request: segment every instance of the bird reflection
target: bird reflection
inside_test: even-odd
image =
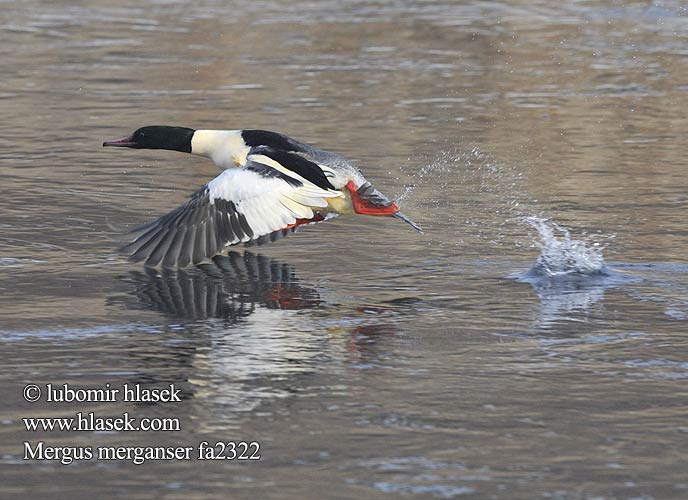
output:
[[[129,273],[125,280],[131,282],[134,288],[131,296],[136,300],[127,302],[129,307],[154,310],[175,317],[193,320],[220,318],[233,323],[254,313],[258,305],[271,309],[306,309],[318,306],[321,302],[318,292],[300,283],[291,266],[262,255],[232,252],[227,256],[216,257],[212,262],[189,269],[165,270],[146,269]]]
[[[259,254],[234,252],[225,257],[217,257],[209,264],[182,270],[148,270],[131,272],[123,277],[128,292],[109,300],[130,309],[153,310],[175,319],[172,329],[166,330],[166,338],[183,338],[185,342],[161,342],[154,347],[130,350],[129,370],[137,366],[136,375],[130,382],[152,384],[173,383],[187,389],[195,404],[189,407],[201,432],[227,431],[237,426],[259,407],[266,413],[284,409],[270,403],[292,397],[295,392],[318,390],[326,379],[335,386],[340,383],[338,376],[328,376],[327,360],[338,359],[357,369],[371,366],[388,357],[384,340],[396,333],[396,318],[407,309],[407,304],[391,301],[376,305],[348,308],[333,300],[334,290],[327,291],[328,301],[324,300],[319,292],[297,277],[293,266]],[[318,314],[303,314],[304,310],[318,308]]]

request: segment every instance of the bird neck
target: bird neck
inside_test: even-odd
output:
[[[250,149],[242,137],[240,130],[230,130],[226,131],[218,130],[196,130],[191,141],[191,153],[197,155],[210,158],[219,168],[224,169],[236,166],[243,166],[246,162],[246,157]]]

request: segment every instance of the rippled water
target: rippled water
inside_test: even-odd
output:
[[[4,3],[0,27],[2,61],[0,159],[0,337],[2,410],[0,416],[0,497],[241,498],[683,498],[688,495],[686,406],[688,293],[686,136],[688,18],[681,2],[509,2],[378,1],[374,2],[170,2]],[[403,210],[427,230],[422,236],[395,219],[343,217],[303,230],[274,245],[236,252],[200,269],[155,272],[127,262],[114,251],[127,228],[173,208],[217,171],[204,160],[167,151],[104,151],[99,144],[145,124],[177,124],[196,128],[272,128],[350,157],[383,192],[401,199]],[[128,461],[23,461],[22,441],[39,439],[56,446],[169,446],[221,440],[260,441],[261,461],[153,461],[137,466]],[[28,383],[162,387],[172,383],[183,390],[180,403],[26,403],[21,390]],[[72,415],[77,412],[180,418],[181,432],[28,433],[21,417]]]

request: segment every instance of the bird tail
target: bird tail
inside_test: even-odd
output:
[[[391,216],[404,222],[408,224],[414,229],[419,232],[419,233],[424,234],[424,232],[422,228],[417,224],[406,216],[400,212],[397,212],[391,215]]]

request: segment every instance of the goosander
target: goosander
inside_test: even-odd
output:
[[[223,172],[192,195],[188,201],[166,215],[133,230],[134,240],[122,248],[133,261],[145,261],[145,266],[182,267],[199,263],[223,252],[227,247],[241,243],[250,244],[273,240],[294,230],[298,226],[325,221],[339,214],[357,214],[394,217],[407,223],[422,234],[422,228],[399,212],[399,207],[371,185],[356,167],[339,155],[319,149],[279,133],[262,130],[195,130],[190,128],[166,126],[144,126],[123,139],[103,142],[103,146],[180,151],[210,158]]]

